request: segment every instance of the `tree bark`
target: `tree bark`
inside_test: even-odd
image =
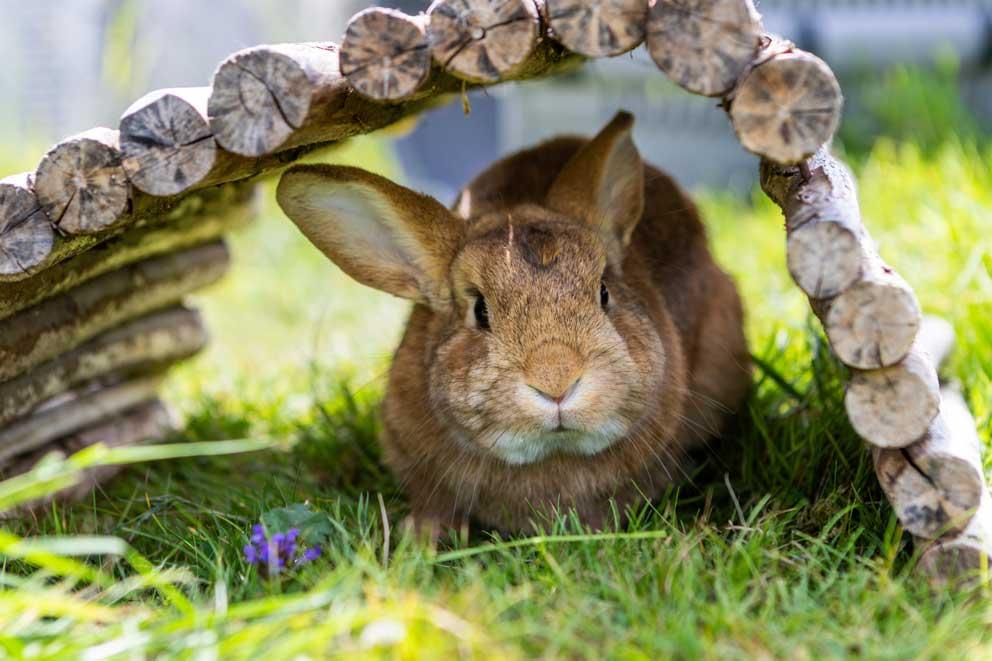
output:
[[[938,353],[942,348],[929,346],[923,332],[907,357],[895,366],[874,370],[853,372],[845,395],[845,407],[852,425],[861,437],[873,445],[884,448],[904,448],[921,439],[927,432],[940,410],[940,385],[935,365],[941,364],[947,357]]]
[[[785,165],[799,163],[809,158],[832,139],[839,125],[843,106],[843,96],[838,81],[828,66],[813,54],[789,47],[783,53],[781,44],[771,41],[768,48],[774,55],[759,55],[759,63],[748,72],[735,90],[729,106],[731,121],[739,139],[746,149],[773,162]]]
[[[923,439],[905,448],[897,449],[872,448],[875,469],[883,490],[905,529],[917,537],[932,540],[946,534],[964,531],[977,510],[986,490],[980,454],[980,443],[973,418],[961,396],[952,390],[944,389],[941,394],[942,400],[940,413]]]
[[[339,70],[339,55],[337,45],[327,43],[265,45],[236,52],[222,63],[214,75],[208,106],[210,127],[218,143],[232,153],[250,157],[261,156],[304,144],[324,142],[335,138],[322,135],[332,122],[330,115],[343,104],[350,91]]]
[[[6,472],[8,477],[24,473],[32,469],[36,463],[51,451],[59,451],[66,455],[71,455],[101,442],[110,448],[135,446],[161,439],[170,433],[173,427],[172,415],[161,401],[153,399],[124,412],[108,417],[99,423],[62,440],[53,447],[44,449],[24,458]],[[57,494],[29,503],[6,515],[0,515],[0,519],[10,516],[17,516],[35,510],[57,499],[68,501],[82,499],[96,487],[123,470],[117,466],[105,466],[87,470],[77,484]]]
[[[903,360],[912,348],[921,324],[922,314],[915,294],[908,284],[878,258],[874,258],[864,265],[864,273],[859,281],[832,299],[811,300],[813,309],[822,321],[833,350],[840,360],[850,367],[865,370],[892,366]]]
[[[147,224],[131,228],[117,237],[96,245],[90,242],[91,237],[77,237],[86,240],[82,245],[75,243],[65,245],[60,254],[72,254],[84,245],[90,249],[20,282],[0,283],[0,320],[8,317],[46,299],[66,292],[93,278],[150,257],[184,249],[214,240],[226,232],[249,221],[254,213],[252,202],[254,186],[249,183],[215,188],[190,197],[170,213],[156,218]]]
[[[108,417],[117,415],[142,403],[154,399],[164,376],[157,374],[103,387],[86,388],[80,391],[65,394],[41,405],[35,412],[0,431],[0,467],[24,454],[45,448],[59,439],[87,428],[98,423]]]
[[[445,70],[464,80],[477,83],[495,83],[520,71],[533,56],[539,45],[546,43],[541,37],[541,20],[535,0],[436,0],[429,9],[428,39],[436,62]]]
[[[398,101],[412,97],[424,84],[431,71],[431,53],[424,19],[409,16],[397,10],[373,7],[358,13],[350,21],[341,44],[340,59],[340,71],[355,90],[367,97],[379,101]]]
[[[43,157],[35,176],[35,191],[40,204],[54,225],[62,232],[75,235],[94,234],[121,222],[128,212],[130,199],[130,186],[122,165],[118,131],[106,128],[95,128],[60,142]]]
[[[207,333],[197,312],[179,306],[152,314],[105,333],[17,378],[0,384],[0,426],[5,426],[17,419],[28,414],[40,403],[76,387],[112,374],[127,374],[153,371],[163,365],[171,364],[192,356],[201,350],[207,343]]]
[[[51,251],[55,238],[55,233],[51,222],[38,203],[33,186],[33,176],[30,172],[0,179],[0,277],[16,275],[29,271],[41,264]]]
[[[808,296],[815,299],[824,299],[836,296],[851,287],[861,278],[874,251],[872,241],[863,225],[858,204],[857,189],[852,175],[844,164],[830,155],[824,146],[807,162],[808,170],[795,166],[780,166],[764,159],[761,165],[761,184],[764,191],[783,211],[786,219],[788,268],[793,279]]]
[[[658,0],[651,6],[647,26],[647,48],[656,65],[672,80],[691,93],[714,97],[723,96],[732,91],[760,50],[763,29],[760,18],[751,0]]]
[[[219,280],[229,267],[229,254],[224,243],[220,241],[142,261],[94,279],[58,297],[51,298],[32,308],[0,321],[0,382],[6,381],[126,321],[178,302],[187,294]]]
[[[569,50],[584,56],[598,58],[619,55],[634,49],[644,41],[648,12],[648,0],[546,0],[547,18],[554,37]]]

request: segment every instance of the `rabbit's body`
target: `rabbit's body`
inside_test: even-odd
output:
[[[455,528],[472,518],[489,527],[510,531],[524,530],[552,508],[574,508],[589,525],[605,525],[613,499],[620,510],[682,478],[686,451],[716,435],[746,395],[750,382],[749,357],[743,333],[741,305],[733,281],[714,264],[696,208],[666,174],[641,164],[629,136],[629,120],[621,116],[593,141],[563,137],[499,161],[467,187],[448,219],[435,206],[423,206],[409,222],[390,221],[390,232],[374,248],[403,252],[406,268],[416,264],[419,299],[393,363],[384,408],[384,456],[408,493],[415,518],[422,524]],[[314,241],[357,278],[397,293],[404,283],[368,275],[342,251],[342,240],[298,220],[319,206],[302,192],[315,181],[301,182],[280,192],[280,202]],[[405,208],[424,202],[373,181],[386,197],[375,200],[377,215],[390,204]],[[335,214],[354,213],[357,206],[334,199]],[[349,184],[356,173],[335,170],[331,179]],[[410,251],[409,244],[421,241],[436,252]]]

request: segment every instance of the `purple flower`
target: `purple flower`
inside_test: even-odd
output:
[[[311,562],[319,557],[322,551],[317,546],[302,550],[297,543],[299,536],[299,529],[293,528],[284,533],[278,533],[268,536],[263,525],[257,524],[253,527],[249,543],[243,549],[246,561],[250,564],[258,565],[260,572],[264,575],[277,574],[288,567],[293,567]]]

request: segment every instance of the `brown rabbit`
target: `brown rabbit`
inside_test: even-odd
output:
[[[408,491],[415,520],[435,530],[464,525],[469,517],[490,528],[520,532],[553,508],[574,508],[586,524],[603,526],[614,498],[620,510],[646,496],[653,497],[680,476],[686,451],[717,434],[728,416],[741,404],[750,386],[749,356],[742,328],[742,309],[734,284],[713,262],[696,208],[670,178],[642,162],[631,136],[633,117],[621,112],[595,139],[559,138],[499,161],[463,191],[453,213],[434,200],[357,168],[317,165],[295,167],[285,174],[278,189],[278,203],[314,244],[357,281],[416,302],[392,367],[384,407],[384,457]]]

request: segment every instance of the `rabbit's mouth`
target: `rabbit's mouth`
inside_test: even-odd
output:
[[[506,431],[496,433],[493,440],[485,445],[490,453],[512,465],[523,465],[535,463],[556,454],[562,454],[584,456],[593,456],[609,448],[626,434],[627,426],[619,420],[611,420],[592,430],[570,428],[562,424],[557,427],[530,432]]]

